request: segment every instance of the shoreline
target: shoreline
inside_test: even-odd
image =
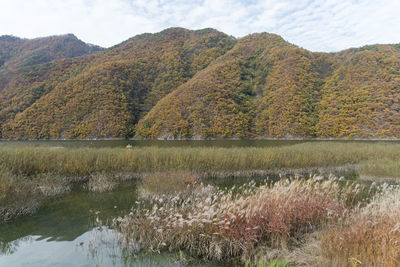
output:
[[[182,171],[189,172],[201,180],[210,179],[221,180],[228,180],[238,178],[253,179],[269,177],[273,179],[284,176],[294,177],[298,176],[307,178],[311,175],[335,176],[358,180],[359,175],[378,177],[392,177],[397,178],[400,172],[398,161],[400,154],[400,144],[376,143],[328,143],[303,143],[278,147],[272,146],[266,146],[262,148],[246,147],[231,148],[199,147],[140,147],[129,150],[121,148],[116,149],[108,148],[97,149],[84,147],[80,148],[56,149],[50,146],[39,149],[32,145],[8,145],[4,142],[0,150],[0,208],[5,205],[6,201],[10,203],[28,202],[35,198],[60,195],[76,186],[83,186],[89,191],[101,192],[112,190],[118,183],[131,180],[139,180],[150,173]],[[375,182],[379,182],[379,178],[374,178]]]
[[[41,183],[37,181],[35,186],[32,190],[32,198],[26,199],[18,199],[12,202],[0,204],[0,223],[13,220],[22,216],[29,216],[35,214],[42,207],[42,202],[54,197],[62,197],[62,195],[67,194],[75,190],[82,190],[94,193],[102,193],[111,192],[118,186],[139,182],[152,173],[147,172],[139,173],[110,173],[104,174],[95,174],[77,177],[71,177],[65,176],[59,181],[48,184]],[[296,179],[315,176],[327,178],[332,176],[339,178],[346,174],[351,175],[356,171],[356,166],[348,164],[341,166],[320,167],[298,168],[284,168],[260,170],[220,171],[191,172],[193,176],[200,182],[221,181],[233,181],[238,179],[255,180],[269,179],[272,181],[277,181],[281,179],[292,178]],[[348,181],[354,181],[351,179],[344,179]]]
[[[142,138],[99,138],[77,139],[60,138],[58,139],[29,139],[31,138],[23,139],[1,139],[0,137],[0,142],[9,141],[46,141],[400,141],[400,138],[345,138],[347,137],[339,138],[322,138],[318,137],[312,138],[298,138],[294,137],[276,138],[272,138],[272,137],[248,139],[244,138],[224,138],[215,137],[211,138],[156,138],[152,139]]]

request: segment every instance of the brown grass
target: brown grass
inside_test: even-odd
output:
[[[91,174],[104,172],[111,173],[144,173],[170,171],[188,171],[197,173],[212,172],[231,172],[240,171],[321,168],[359,164],[365,161],[373,161],[378,159],[397,160],[400,156],[400,144],[346,143],[312,142],[290,146],[254,148],[255,147],[233,148],[191,147],[175,147],[167,148],[145,147],[128,150],[115,148],[114,149],[76,148],[53,149],[44,147],[14,146],[0,145],[0,165],[14,173],[25,176],[32,176],[49,173],[66,177],[86,176]]]
[[[147,208],[146,202],[139,204],[139,208],[123,218],[115,219],[115,226],[124,234],[123,242],[124,246],[134,252],[139,249],[156,250],[187,250],[196,255],[218,260],[234,257],[242,257],[250,255],[255,247],[262,245],[272,248],[284,248],[296,243],[305,233],[312,232],[328,221],[343,217],[349,210],[348,199],[354,197],[355,186],[349,186],[343,189],[335,179],[320,181],[316,179],[302,180],[297,179],[290,181],[279,181],[271,187],[266,184],[257,188],[253,182],[238,188],[239,193],[234,195],[233,189],[227,192],[222,191],[210,186],[198,188],[190,193],[179,193],[173,196],[169,195],[154,196],[151,200],[152,208]]]
[[[193,174],[189,172],[185,171],[168,171],[166,172],[158,172],[150,174],[144,177],[141,182],[139,190],[143,195],[152,194],[173,194],[190,189],[197,184],[197,180]]]
[[[400,266],[400,189],[393,189],[387,188],[374,198],[372,202],[365,207],[357,210],[341,225],[328,231],[323,237],[322,242],[322,248],[328,258],[338,266],[345,266],[349,265],[356,266]]]
[[[4,220],[8,220],[14,217],[33,213],[37,209],[38,205],[38,191],[33,183],[20,177],[5,169],[0,167],[0,221]]]
[[[113,190],[117,184],[113,175],[108,174],[104,173],[96,173],[98,174],[93,174],[89,177],[88,186],[89,191],[96,192],[104,192]]]

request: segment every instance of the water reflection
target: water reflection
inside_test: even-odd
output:
[[[111,219],[128,213],[130,209],[135,207],[137,199],[136,185],[134,183],[121,185],[112,192],[98,193],[92,193],[85,191],[74,191],[63,196],[50,199],[32,216],[23,217],[7,223],[0,223],[0,266],[125,266],[188,266],[180,253],[142,254],[133,256],[127,255],[121,249],[118,242],[119,234],[109,229],[97,228],[94,223],[97,217],[105,223]],[[237,178],[233,179],[209,180],[205,182],[214,184],[222,188],[229,188],[234,184],[241,184],[249,181],[248,178]],[[191,262],[190,266],[217,266],[213,263],[206,262],[196,263]],[[285,177],[276,177],[270,176],[269,181],[274,181]],[[256,184],[265,183],[264,178],[256,179]]]
[[[82,191],[75,191],[63,196],[48,200],[38,212],[32,216],[20,218],[11,222],[0,224],[0,240],[4,242],[9,242],[28,235],[40,236],[44,239],[50,238],[50,241],[70,241],[75,239],[93,227],[93,217],[98,216],[103,220],[124,214],[135,205],[137,199],[136,192],[136,186],[133,184],[121,186],[112,192],[100,193],[93,193]]]
[[[11,222],[0,224],[0,266],[26,267],[47,266],[183,266],[181,253],[141,254],[133,256],[124,252],[119,245],[119,233],[109,229],[95,227],[95,221],[97,217],[104,222],[113,218],[126,214],[134,206],[137,199],[136,184],[124,184],[112,192],[100,193],[90,193],[83,191],[75,191],[61,197],[50,199],[35,215],[19,218]],[[209,262],[194,262],[188,266],[219,266]]]
[[[36,249],[41,249],[46,244],[50,243],[56,247],[65,242],[85,242],[81,240],[86,238],[85,234],[89,232],[93,228],[94,218],[98,216],[101,220],[105,221],[116,216],[125,214],[128,210],[134,206],[137,199],[136,192],[136,186],[133,184],[128,186],[126,185],[119,187],[116,191],[105,193],[91,193],[79,191],[75,191],[63,196],[48,200],[38,212],[32,216],[23,217],[10,222],[0,224],[0,246],[1,250],[0,263],[5,259],[7,255],[18,254],[19,250],[27,250],[28,247],[33,247],[40,246]],[[30,255],[28,254],[22,254],[24,257]]]

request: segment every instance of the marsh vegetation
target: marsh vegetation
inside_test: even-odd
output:
[[[251,266],[280,266],[303,265],[346,266],[397,265],[400,260],[399,220],[400,196],[397,184],[400,180],[400,144],[356,142],[312,142],[280,147],[255,147],[227,148],[205,147],[136,147],[132,149],[110,148],[71,148],[39,147],[16,145],[0,145],[0,215],[2,220],[10,220],[16,217],[35,213],[47,199],[57,196],[62,199],[69,191],[77,189],[89,192],[107,192],[124,186],[126,182],[135,181],[139,198],[132,209],[105,223],[121,234],[120,245],[129,254],[152,252],[184,253],[190,257],[221,262],[232,261],[236,264]]]
[[[183,186],[179,192],[153,191],[152,195],[146,194],[140,197],[136,208],[127,215],[113,219],[112,227],[122,234],[121,246],[132,254],[143,252],[187,251],[193,256],[219,262],[231,261],[233,265],[262,266],[287,266],[291,265],[324,266],[396,266],[400,259],[400,232],[399,223],[400,187],[392,185],[364,185],[331,177],[314,176],[306,179],[282,179],[278,181],[266,180],[257,186],[254,181],[226,189],[222,189],[212,185]],[[167,182],[159,180],[158,187],[163,189]],[[186,179],[183,175],[177,174],[175,179]]]

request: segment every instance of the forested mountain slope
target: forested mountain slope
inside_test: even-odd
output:
[[[313,53],[288,43],[276,35],[264,33],[249,35],[239,40],[234,48],[163,99],[138,124],[136,134],[141,137],[151,138],[202,137],[248,138],[287,137],[400,137],[400,45],[378,45],[346,50],[338,53]]]
[[[234,38],[212,29],[194,31],[178,28],[171,28],[156,34],[144,34],[132,38],[103,52],[71,59],[64,59],[46,64],[36,65],[28,70],[18,70],[19,74],[17,79],[3,87],[0,102],[0,117],[3,121],[2,130],[2,138],[85,138],[108,137],[128,137],[133,135],[134,126],[144,113],[148,111],[164,96],[188,80],[195,74],[231,48],[235,42]]]
[[[46,37],[31,39],[23,39],[8,35],[0,36],[0,71],[4,71],[8,69],[12,70],[20,67],[36,65],[57,59],[66,58],[70,58],[92,53],[103,50],[101,47],[84,43],[72,34]]]
[[[252,34],[237,40],[225,34],[212,29],[193,31],[180,28],[170,28],[159,33],[138,35],[114,47],[95,53],[89,50],[79,56],[66,52],[58,58],[54,52],[48,60],[27,64],[24,56],[2,57],[4,62],[0,70],[0,126],[2,138],[96,138],[117,137],[122,138],[135,136],[141,138],[210,138],[215,137],[238,138],[295,137],[400,137],[400,45],[376,45],[350,49],[335,53],[314,53],[287,42],[277,35],[268,33]],[[14,37],[0,37],[1,55],[10,54],[1,39],[20,41]]]
[[[320,106],[318,110],[318,122],[315,128],[316,135],[324,137],[333,136],[342,137],[346,136],[367,137],[373,136],[378,137],[400,137],[400,45],[376,45],[367,46],[357,49],[350,49],[332,55],[337,62],[331,75],[327,76],[321,91]]]

